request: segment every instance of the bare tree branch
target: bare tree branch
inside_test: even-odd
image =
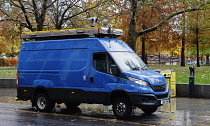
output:
[[[176,12],[172,14],[165,18],[165,19],[155,26],[151,28],[140,31],[137,32],[138,36],[141,36],[142,35],[156,30],[166,23],[168,21],[174,17],[181,14],[185,13],[199,10],[204,10],[202,9],[194,8],[192,9],[187,9],[182,11]]]
[[[26,23],[21,21],[22,20],[14,19],[4,19],[0,20],[0,22],[9,21],[15,22],[21,25],[22,26],[27,28],[30,29],[30,28]]]
[[[55,0],[51,2],[47,7],[48,8],[52,6],[57,0]]]
[[[74,14],[71,16],[63,19],[63,23],[64,23],[68,20],[76,16],[88,11],[97,7],[107,2],[106,0],[104,1],[103,1],[92,7],[84,10],[78,13]]]
[[[8,17],[10,17],[5,11],[0,8],[0,11]]]
[[[10,4],[11,4],[16,7],[20,8],[22,7],[14,3],[14,0],[9,0]]]
[[[19,3],[21,7],[22,12],[23,10],[24,16],[28,25],[28,27],[26,27],[33,31],[33,29],[30,21],[27,15],[27,13],[21,0],[18,0]]]

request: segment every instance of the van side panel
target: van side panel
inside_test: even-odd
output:
[[[22,56],[23,57],[28,57],[24,60],[20,59],[19,73],[20,79],[19,77],[20,86],[33,84],[34,80],[40,79],[51,80],[53,84],[53,88],[55,86],[70,87],[74,85],[73,83],[78,83],[77,85],[78,87],[83,86],[88,87],[88,85],[86,85],[82,84],[82,76],[80,79],[79,76],[85,75],[89,74],[85,70],[88,60],[88,50],[86,49],[71,49],[67,50],[52,50],[32,51],[23,51]]]
[[[47,71],[45,70],[51,71],[60,70],[58,71],[65,70],[80,70],[84,68],[86,66],[87,62],[88,50],[86,49],[70,49],[66,50],[46,50],[28,51],[24,51],[22,55],[22,57],[26,57],[26,59],[25,60],[21,60],[21,64],[19,69],[23,70],[38,71]]]
[[[53,40],[47,41],[25,42],[22,44],[20,56],[19,61],[18,71],[19,75],[18,96],[20,99],[24,99],[26,100],[31,99],[33,94],[33,90],[38,87],[42,87],[46,89],[48,94],[50,98],[56,101],[63,102],[67,102],[72,100],[80,102],[91,102],[90,99],[90,78],[89,74],[91,58],[92,54],[91,55],[92,50],[99,49],[105,52],[105,49],[98,39],[94,38],[95,39],[88,39],[82,40],[84,39],[72,40]],[[28,91],[24,92],[25,88]]]

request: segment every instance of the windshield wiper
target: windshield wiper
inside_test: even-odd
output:
[[[145,66],[143,67],[135,67],[130,70],[147,70],[149,69]]]
[[[148,70],[147,66],[146,65],[142,67],[142,70]]]
[[[135,67],[131,69],[134,70],[142,70],[140,68],[142,67]]]
[[[132,70],[141,70],[138,68],[132,68]]]

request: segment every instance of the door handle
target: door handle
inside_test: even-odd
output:
[[[94,77],[90,77],[90,83],[93,83],[94,81]]]

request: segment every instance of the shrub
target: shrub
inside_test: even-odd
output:
[[[5,62],[4,58],[0,58],[0,66],[4,66]]]
[[[18,63],[18,59],[16,58],[12,58],[10,59],[5,59],[5,66],[16,66]]]

